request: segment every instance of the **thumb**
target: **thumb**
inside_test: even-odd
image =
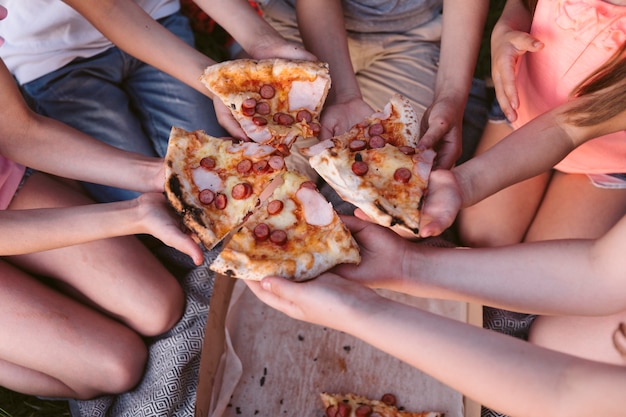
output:
[[[520,51],[532,52],[536,52],[544,48],[545,44],[538,39],[526,33],[522,36],[516,37],[512,42],[513,46]]]

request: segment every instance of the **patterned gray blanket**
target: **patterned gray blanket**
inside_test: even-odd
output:
[[[193,417],[200,359],[210,298],[213,290],[213,272],[207,268],[218,253],[217,249],[207,253],[203,265],[195,267],[185,255],[169,248],[164,247],[157,250],[157,254],[179,279],[186,293],[187,304],[184,315],[177,325],[168,332],[146,341],[150,347],[148,361],[144,378],[134,390],[119,396],[108,396],[86,401],[70,402],[72,417]]]

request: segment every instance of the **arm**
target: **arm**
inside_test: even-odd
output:
[[[297,0],[296,5],[297,21],[305,47],[322,60],[329,64],[332,85],[328,95],[322,120],[322,132],[319,139],[324,139],[346,132],[354,125],[372,114],[375,110],[363,101],[362,95],[353,69],[349,52],[341,2],[337,0]],[[319,30],[321,21],[325,30]]]
[[[515,121],[517,117],[516,110],[519,104],[519,100],[515,83],[515,74],[518,61],[526,52],[535,52],[543,48],[543,43],[529,35],[532,22],[532,15],[521,0],[508,0],[499,19],[494,26],[491,38],[492,76],[498,102],[510,122]]]
[[[421,120],[423,134],[420,140],[420,146],[438,148],[437,167],[450,168],[461,154],[462,118],[470,89],[488,9],[488,2],[481,0],[444,0],[443,13],[443,26],[439,67],[436,78],[433,103],[428,108]]]
[[[256,59],[272,58],[277,57],[291,59],[316,60],[315,56],[302,48],[297,44],[288,41],[281,35],[264,19],[260,16],[247,0],[195,0],[195,3],[224,28],[241,46],[249,55]]]
[[[368,289],[343,280],[332,274],[325,274],[314,280],[304,283],[295,283],[279,278],[265,278],[262,283],[252,282],[247,283],[261,300],[292,317],[348,333],[420,369],[447,385],[491,408],[507,414],[523,417],[546,415],[557,417],[581,417],[591,415],[620,415],[623,411],[623,393],[626,388],[626,372],[622,366],[614,366],[587,361],[553,351],[547,350],[513,338],[429,313],[385,299]]]
[[[596,137],[626,129],[626,111],[604,122],[591,126],[576,126],[570,123],[564,112],[582,100],[598,100],[594,95],[573,100],[538,117],[516,130],[491,148],[450,171],[438,170],[432,172],[429,181],[429,193],[425,201],[420,234],[424,237],[437,235],[451,225],[460,209],[471,205],[511,185],[549,170],[559,161],[575,148],[585,142]]]
[[[44,251],[113,237],[140,234],[151,234],[169,246],[174,247],[190,256],[198,266],[203,262],[202,249],[187,235],[180,230],[180,220],[172,211],[162,194],[151,193],[142,195],[136,199],[111,203],[93,204],[79,206],[21,210],[0,210],[0,223],[2,224],[3,238],[0,242],[0,255],[7,256]]]
[[[384,288],[421,297],[471,301],[510,310],[549,315],[559,314],[574,315],[608,315],[626,309],[626,301],[623,296],[626,291],[626,281],[623,276],[626,262],[621,254],[626,248],[626,216],[610,232],[597,241],[581,240],[546,241],[494,248],[468,249],[434,248],[400,239],[385,228],[347,216],[344,220],[361,248],[362,261],[359,265],[340,265],[334,271],[343,277],[374,288]],[[588,300],[602,300],[601,304]]]
[[[4,63],[0,59],[0,88],[3,92],[0,96],[0,139],[0,155],[19,163],[43,171],[64,177],[114,186],[142,192],[162,192],[164,180],[163,160],[120,150],[103,143],[55,120],[38,115],[28,108]]]

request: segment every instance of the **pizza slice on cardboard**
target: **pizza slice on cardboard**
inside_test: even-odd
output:
[[[344,134],[325,141],[301,151],[309,157],[309,163],[318,173],[342,198],[358,207],[374,221],[381,225],[418,236],[421,216],[422,202],[427,190],[429,177],[436,154],[432,149],[420,150],[417,146],[419,135],[419,120],[409,100],[400,95],[394,95],[382,111],[378,111],[362,122],[354,126]]]
[[[327,63],[320,62],[280,59],[255,60],[251,59],[240,59],[227,61],[207,67],[200,79],[208,89],[230,109],[233,115],[249,138],[258,143],[289,146],[299,137],[317,137],[320,130],[319,117],[331,84]]]
[[[325,415],[329,417],[432,417],[444,417],[443,413],[431,411],[415,412],[404,410],[397,407],[394,394],[385,394],[381,400],[376,400],[352,393],[340,394],[334,393],[322,392],[320,396],[325,408]]]

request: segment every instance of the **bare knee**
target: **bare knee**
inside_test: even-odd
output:
[[[130,326],[143,336],[156,336],[170,330],[180,319],[184,313],[185,303],[185,297],[181,287],[177,285],[150,301],[150,305],[146,306],[137,314],[136,318]]]
[[[124,334],[120,334],[107,348],[98,352],[98,357],[93,359],[93,367],[81,370],[82,386],[80,382],[74,389],[76,399],[84,400],[103,395],[118,394],[130,391],[142,380],[148,355],[147,347],[140,336],[128,329]]]

